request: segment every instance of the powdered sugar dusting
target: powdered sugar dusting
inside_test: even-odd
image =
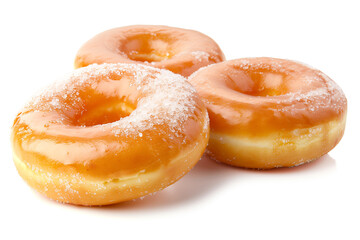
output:
[[[97,89],[102,81],[108,81],[120,79],[123,77],[130,79],[130,85],[136,89],[141,97],[137,99],[136,108],[130,115],[115,122],[98,125],[94,126],[99,128],[110,127],[115,136],[132,134],[142,138],[144,130],[151,129],[156,125],[166,125],[172,132],[177,133],[181,131],[181,127],[186,120],[194,113],[196,106],[195,99],[198,97],[194,88],[181,75],[175,74],[167,70],[158,69],[149,66],[133,64],[118,64],[104,64],[100,65],[94,64],[87,67],[76,70],[71,74],[67,76],[65,82],[57,83],[53,85],[31,101],[25,108],[34,109],[35,111],[48,112],[69,112],[76,111],[78,114],[86,110],[86,96],[88,91]],[[62,118],[66,120],[66,113]]]
[[[333,109],[331,110],[339,113],[343,111],[346,104],[346,99],[344,94],[340,87],[332,80],[326,75],[319,71],[314,69],[316,71],[314,75],[311,79],[311,81],[306,81],[306,77],[304,80],[306,84],[321,83],[321,86],[313,89],[309,91],[303,91],[291,92],[286,94],[280,97],[282,98],[279,103],[284,103],[289,105],[283,107],[280,111],[291,111],[291,103],[303,103],[310,112],[314,112],[318,111],[322,109]]]
[[[126,135],[134,133],[137,131],[144,131],[151,128],[155,125],[167,124],[171,131],[176,133],[181,125],[195,109],[195,104],[194,99],[195,89],[188,84],[184,78],[169,71],[165,70],[157,70],[155,77],[147,76],[147,71],[136,71],[134,78],[135,80],[133,84],[135,85],[138,91],[147,96],[138,102],[137,108],[129,116],[111,124],[115,135],[124,134]]]
[[[191,52],[191,54],[195,59],[195,60],[199,62],[208,61],[210,56],[210,54],[206,52],[202,51],[193,51],[195,52]]]
[[[224,65],[222,69],[226,69],[226,66],[236,70],[247,72],[257,72],[258,74],[275,73],[281,74],[284,78],[284,82],[291,80],[295,87],[291,88],[287,93],[273,96],[249,96],[249,98],[261,98],[265,97],[266,101],[275,103],[277,107],[273,111],[286,112],[294,110],[293,106],[296,105],[311,112],[315,112],[322,109],[331,109],[331,111],[342,112],[346,106],[346,99],[344,94],[340,87],[335,82],[322,72],[314,68],[302,63],[293,61],[271,58],[244,58],[230,61],[226,63],[219,63]],[[213,66],[211,65],[197,71],[189,77],[189,81],[196,84],[196,79],[200,73]],[[208,84],[205,80],[202,84]]]
[[[241,119],[249,119],[256,122],[259,116],[269,116],[270,121],[264,117],[261,121],[259,125],[268,126],[272,126],[279,122],[278,126],[287,121],[292,122],[294,127],[308,126],[309,123],[316,124],[320,123],[327,119],[341,117],[346,114],[347,102],[345,95],[339,86],[331,79],[319,70],[297,63],[286,60],[266,58],[247,58],[234,60],[213,65],[201,69],[190,76],[189,80],[197,89],[204,98],[206,98],[205,103],[211,111],[223,116],[229,123],[242,124]],[[250,77],[250,81],[253,76],[258,77],[253,80],[261,82],[262,77],[265,79],[268,73],[279,75],[282,79],[282,85],[278,94],[272,95],[257,96],[247,92],[231,89],[225,84],[227,69],[234,72],[239,71]],[[258,85],[255,85],[253,90],[257,90]],[[223,87],[217,91],[217,86]],[[215,101],[218,99],[223,99],[223,101]],[[220,74],[224,74],[224,79]]]

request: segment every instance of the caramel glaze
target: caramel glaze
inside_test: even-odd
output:
[[[207,150],[210,156],[220,161],[236,166],[251,168],[267,169],[277,167],[289,167],[299,165],[317,158],[325,154],[337,145],[344,133],[346,117],[347,101],[344,94],[334,81],[320,71],[293,61],[271,58],[245,58],[218,63],[201,69],[188,78],[203,98],[208,110],[210,120],[211,136]]]
[[[164,26],[137,25],[112,29],[101,33],[97,35],[84,44],[79,50],[76,56],[75,63],[76,68],[83,67],[95,63],[139,63],[155,67],[169,70],[187,77],[200,68],[215,63],[225,60],[224,55],[218,45],[209,37],[199,32],[191,30]]]
[[[321,72],[299,63],[287,60],[268,58],[248,58],[228,61],[212,65],[197,72],[190,77],[190,81],[205,100],[211,121],[211,129],[229,134],[239,133],[254,136],[266,135],[275,131],[287,131],[299,128],[306,128],[336,119],[342,119],[346,113],[347,102],[345,96],[339,87],[329,78]]]
[[[187,96],[189,106],[177,114],[184,116],[179,121],[177,116],[171,116],[162,105],[154,106],[155,111],[154,116],[159,121],[151,123],[151,119],[141,119],[141,112],[134,112],[141,104],[145,104],[143,100],[159,92],[150,90],[146,91],[141,90],[151,88],[150,80],[165,70],[126,64],[107,64],[98,66],[94,65],[77,71],[65,85],[51,89],[35,98],[17,115],[12,128],[12,141],[14,156],[22,161],[32,174],[44,172],[49,174],[47,181],[34,183],[31,176],[27,177],[29,173],[22,173],[21,166],[18,167],[20,174],[34,187],[47,196],[59,201],[85,205],[103,205],[131,199],[159,190],[174,182],[190,170],[193,165],[199,160],[207,144],[209,128],[206,109],[200,98],[190,85],[184,80],[176,88]],[[88,189],[70,182],[80,180],[86,182],[91,181],[100,184],[114,180],[122,184],[122,180],[140,174],[151,174],[163,168],[169,169],[166,176],[159,176],[155,185],[150,181],[143,184],[142,189],[147,191],[135,193],[128,187],[127,192],[112,189],[113,193],[109,196],[96,196]],[[77,195],[70,192],[65,193],[62,185],[56,185],[51,178],[56,175],[68,180],[70,187]],[[134,123],[130,121],[128,125],[117,125],[117,121],[127,118],[134,119]],[[134,72],[142,74],[140,81],[135,82]],[[176,128],[170,126],[169,121],[178,121]],[[187,159],[174,163],[173,159]],[[168,101],[175,101],[170,95]],[[178,171],[170,170],[174,168],[181,169]],[[162,104],[169,105],[165,100]],[[170,77],[176,74],[168,73]],[[135,129],[138,125],[142,129]]]

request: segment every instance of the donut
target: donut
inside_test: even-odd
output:
[[[29,185],[48,198],[64,203],[79,205],[107,205],[142,197],[160,190],[175,182],[188,172],[202,156],[209,139],[209,121],[205,105],[193,87],[181,76],[169,71],[142,65],[120,64],[112,64],[92,65],[76,70],[65,78],[66,80],[55,84],[42,92],[28,103],[16,117],[12,127],[11,140],[15,165],[20,175]]]
[[[200,68],[215,63],[223,61],[225,59],[224,55],[216,42],[209,37],[199,32],[191,30],[164,26],[142,25],[136,25],[111,29],[97,35],[84,44],[78,51],[75,60],[75,68],[80,68],[95,63],[138,63],[152,66],[157,68],[166,69],[183,76],[187,77]]]
[[[347,108],[347,101],[345,95],[336,83],[320,71],[294,61],[264,57],[238,59],[215,64],[201,69],[192,75],[189,80],[203,98],[207,107],[210,119],[210,138],[207,153],[211,158],[235,166],[246,168],[266,169],[297,166],[318,158],[327,153],[338,144],[344,133]]]

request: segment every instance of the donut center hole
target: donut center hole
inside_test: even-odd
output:
[[[88,126],[86,127],[105,124],[115,122],[121,119],[130,115],[134,108],[128,104],[124,102],[106,102],[108,103],[103,103],[93,106],[87,108],[90,110],[84,111],[81,115],[77,120],[76,125],[81,126]]]
[[[264,96],[262,97],[271,96],[277,96],[285,94],[289,91],[286,86],[286,75],[281,73],[265,71],[248,72],[244,71],[239,71],[228,74],[227,86],[234,90],[248,95],[255,96]]]
[[[138,35],[128,38],[121,51],[125,53],[130,60],[149,63],[154,62],[158,62],[169,59],[173,56],[173,52],[171,50],[171,39],[164,35],[158,34],[152,34],[142,34]]]

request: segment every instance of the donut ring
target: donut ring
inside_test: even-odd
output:
[[[12,142],[15,164],[19,173],[28,184],[47,197],[61,202],[82,205],[106,205],[141,197],[165,188],[185,175],[198,162],[206,147],[209,136],[209,125],[207,112],[205,106],[193,87],[182,77],[169,71],[135,64],[105,64],[91,66],[76,70],[66,81],[51,88],[32,100],[17,116],[12,127]]]
[[[210,118],[211,131],[209,145],[207,150],[211,157],[228,164],[241,167],[265,169],[296,166],[320,157],[334,148],[343,136],[346,118],[347,100],[341,89],[327,76],[319,71],[293,61],[271,58],[249,58],[223,62],[206,67],[193,74],[189,80],[205,100]]]
[[[97,35],[84,44],[79,50],[75,59],[75,68],[83,67],[95,63],[139,63],[152,66],[158,68],[167,69],[173,72],[187,77],[200,68],[215,63],[225,60],[224,55],[218,45],[209,37],[199,32],[191,30],[164,26],[139,25],[116,28],[103,32]]]

